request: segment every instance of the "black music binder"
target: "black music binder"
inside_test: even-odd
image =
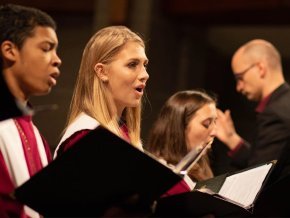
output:
[[[290,211],[288,199],[290,195],[290,186],[289,188],[290,180],[290,174],[289,174],[280,178],[276,181],[265,187],[262,191],[257,200],[253,211],[253,215],[256,217],[289,217],[290,215]]]
[[[156,210],[154,216],[162,217],[169,216],[184,216],[188,217],[197,216],[203,216],[211,214],[215,216],[252,216],[254,210],[255,204],[258,200],[259,196],[269,177],[275,165],[276,161],[273,161],[257,165],[240,171],[229,174],[225,174],[197,183],[193,191],[173,196],[165,197],[158,200]],[[252,179],[255,179],[252,184]]]
[[[265,186],[259,196],[255,204],[254,212],[254,216],[259,217],[290,217],[290,213],[289,202],[285,199],[288,199],[290,195],[290,157],[289,159],[290,153],[290,138],[284,142],[285,144],[280,156],[275,167],[271,173],[269,178]]]
[[[198,191],[191,191],[193,192],[188,192],[180,194],[162,198],[158,200],[155,212],[153,217],[205,217],[208,215],[213,215],[213,217],[240,217],[252,215],[249,211],[237,205],[220,198],[215,197],[210,194]]]
[[[182,179],[181,177],[149,155],[141,151],[101,126],[100,126],[90,132],[83,138],[78,141],[75,145],[59,157],[21,186],[16,189],[14,195],[20,201],[45,216],[102,216],[113,206],[127,200],[132,196],[138,196],[138,203],[130,209],[146,208],[150,207],[153,201]]]

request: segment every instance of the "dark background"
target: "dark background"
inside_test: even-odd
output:
[[[290,49],[290,1],[284,0],[165,0],[93,0],[72,1],[50,0],[0,0],[0,3],[18,3],[24,5],[37,7],[49,13],[58,22],[59,54],[62,59],[61,74],[57,85],[49,95],[30,99],[34,106],[43,105],[57,104],[59,109],[42,111],[35,115],[34,121],[50,144],[53,151],[59,140],[66,121],[66,117],[83,49],[86,43],[95,31],[105,26],[118,24],[126,25],[143,36],[147,44],[146,52],[149,59],[148,72],[150,76],[146,90],[147,96],[143,113],[142,132],[142,137],[145,143],[150,128],[165,100],[176,91],[187,89],[202,88],[217,94],[219,99],[219,108],[224,109],[231,108],[236,127],[241,135],[251,139],[254,115],[253,110],[255,104],[248,102],[235,91],[235,85],[230,66],[231,55],[242,44],[254,38],[262,38],[270,41],[281,51],[285,76],[289,82]]]

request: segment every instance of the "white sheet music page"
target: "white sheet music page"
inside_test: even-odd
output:
[[[223,185],[218,194],[233,201],[243,205],[246,208],[250,206],[254,201],[257,194],[261,188],[262,184],[272,166],[273,165],[268,163],[264,165],[245,171],[227,177]]]

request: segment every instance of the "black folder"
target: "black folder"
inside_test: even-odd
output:
[[[290,195],[290,140],[289,137],[287,141],[286,141],[283,149],[275,167],[271,173],[270,177],[267,181],[266,185],[260,194],[255,204],[254,212],[254,216],[259,217],[290,217],[290,209],[288,199]]]
[[[221,198],[214,197],[210,194],[197,191],[191,191],[193,192],[188,192],[180,194],[162,198],[158,200],[155,212],[153,217],[206,217],[209,215],[213,215],[213,217],[237,217],[250,216],[251,214],[249,211],[237,205],[227,201]]]
[[[288,199],[290,195],[290,174],[289,174],[280,178],[276,181],[263,189],[257,200],[253,211],[253,215],[256,217],[290,217],[290,210],[289,203]]]
[[[184,193],[178,195],[161,198],[161,199],[157,201],[157,205],[156,210],[154,216],[162,217],[171,216],[188,217],[205,216],[211,214],[215,216],[231,216],[252,216],[255,209],[255,205],[260,196],[261,192],[265,186],[269,177],[271,173],[274,168],[276,161],[271,161],[263,164],[259,164],[237,172],[220,175],[211,179],[203,181],[197,183],[193,191],[192,192]],[[256,169],[263,166],[267,167],[267,172],[265,177],[262,181],[262,184],[258,191],[254,200],[252,204],[246,207],[228,198],[220,196],[218,193],[228,177],[241,173],[250,172],[249,170]],[[206,188],[211,191],[206,192],[198,191],[202,188]]]
[[[150,207],[155,200],[183,178],[181,177],[149,155],[134,147],[105,128],[99,126],[77,142],[76,144],[21,186],[16,189],[14,195],[20,201],[45,216],[68,216],[72,217],[81,216],[103,216],[107,210],[113,206],[126,201],[131,196],[138,196],[138,203],[130,209],[135,210]]]

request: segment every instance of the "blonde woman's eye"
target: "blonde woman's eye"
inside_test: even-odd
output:
[[[129,68],[134,68],[139,64],[136,62],[132,62],[128,64]]]

